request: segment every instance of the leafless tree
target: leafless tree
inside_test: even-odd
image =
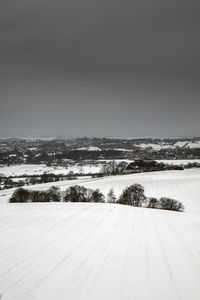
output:
[[[163,198],[160,198],[159,203],[159,208],[161,209],[177,211],[183,212],[185,208],[183,204],[180,201],[165,197],[161,197]]]
[[[138,184],[133,184],[125,189],[121,195],[119,199],[119,203],[122,204],[126,204],[128,205],[137,207],[142,206],[146,198],[144,192],[144,188],[142,185]]]
[[[159,202],[157,198],[151,197],[148,199],[148,203],[147,207],[150,208],[159,208]]]

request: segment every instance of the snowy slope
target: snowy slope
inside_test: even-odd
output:
[[[56,175],[62,174],[67,175],[67,174],[72,171],[75,175],[75,173],[81,173],[86,174],[91,173],[97,173],[100,171],[101,165],[86,165],[82,166],[82,167],[77,165],[71,166],[68,168],[63,167],[59,166],[55,167],[48,167],[44,164],[34,165],[23,164],[19,165],[16,165],[0,167],[0,174],[2,174],[5,176],[13,176],[34,175],[40,175],[46,172],[47,173],[52,173]]]
[[[199,148],[200,148],[200,141],[191,142],[189,141],[180,141],[176,143],[175,143],[174,147],[180,147],[180,148],[184,147],[192,149]]]
[[[77,150],[81,150],[94,151],[100,151],[102,150],[98,147],[92,146],[88,146],[90,147],[84,147],[76,149]]]
[[[189,159],[185,160],[155,160],[158,162],[163,162],[165,164],[180,165],[186,165],[190,163],[200,163],[200,159]]]
[[[139,146],[141,148],[145,149],[150,147],[151,148],[154,150],[158,151],[162,149],[166,149],[183,148],[183,147],[193,149],[200,148],[200,141],[197,141],[193,142],[185,140],[186,141],[179,141],[174,144],[162,142],[158,143],[143,143],[136,145]]]
[[[120,176],[114,176],[98,179],[86,179],[79,182],[86,186],[94,188],[99,187],[105,194],[112,186],[118,195],[124,187],[136,182],[142,183],[145,187],[146,194],[160,196],[165,195],[181,200],[186,207],[186,213],[181,213],[131,207],[112,204],[73,203],[41,203],[13,204],[5,203],[12,191],[6,190],[0,192],[0,241],[0,293],[4,299],[44,300],[48,299],[71,300],[147,300],[179,300],[200,300],[200,287],[199,283],[200,271],[200,169],[194,170],[159,172]],[[60,182],[63,189],[69,184],[74,184],[74,182]],[[48,188],[47,184],[29,188]]]
[[[101,170],[103,163],[112,161],[114,160],[98,160],[96,165],[94,164],[86,164],[82,166],[80,166],[77,164],[73,166],[69,166],[68,168],[60,166],[53,167],[53,166],[49,167],[44,164],[33,165],[29,164],[14,165],[8,166],[4,166],[0,167],[0,174],[2,174],[5,176],[10,176],[37,175],[41,175],[46,172],[47,173],[52,173],[56,175],[62,174],[67,175],[71,170],[74,174],[78,173],[87,174],[91,173],[89,174],[99,173]],[[166,164],[174,164],[179,165],[177,164],[185,165],[189,163],[200,163],[200,159],[191,159],[187,160],[157,160],[158,162],[162,162]],[[134,160],[119,159],[115,160],[117,164],[121,162],[122,161],[124,161],[128,163],[132,162]]]
[[[89,188],[95,189],[97,188],[101,190],[104,194],[106,196],[110,189],[113,188],[117,198],[121,193],[124,188],[132,184],[137,183],[142,184],[145,188],[145,194],[148,196],[153,196],[157,197],[166,196],[171,197],[184,202],[186,206],[187,211],[193,211],[200,210],[199,200],[200,190],[200,169],[188,169],[181,171],[167,171],[155,172],[143,173],[127,175],[109,176],[102,178],[97,178],[93,179],[89,178],[83,178],[76,180],[71,180],[63,181],[52,183],[40,184],[26,187],[29,189],[45,190],[54,185],[58,186],[64,191],[68,186],[78,184],[83,185]],[[7,202],[12,193],[13,193],[14,189],[0,191],[0,202]]]

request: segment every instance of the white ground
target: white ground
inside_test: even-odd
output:
[[[90,165],[88,164],[81,167],[77,165],[72,166],[68,168],[62,167],[61,166],[55,167],[48,167],[44,164],[34,165],[23,164],[19,165],[15,165],[0,167],[0,174],[2,174],[5,176],[13,176],[34,175],[40,175],[44,173],[44,172],[49,173],[53,173],[57,175],[61,174],[65,174],[66,176],[72,170],[74,174],[77,173],[87,174],[91,173],[91,174],[100,172],[101,166],[102,165]]]
[[[180,141],[175,143],[174,145],[165,143],[164,142],[156,144],[154,143],[144,143],[138,144],[138,146],[144,149],[150,147],[155,150],[158,151],[162,149],[173,148],[179,147],[181,148],[183,147],[192,149],[199,148],[200,148],[200,141],[191,142],[186,140],[184,141]]]
[[[4,299],[44,300],[48,299],[87,300],[161,300],[200,300],[200,189],[200,169],[192,170],[147,173],[119,176],[113,176],[97,179],[84,179],[73,182],[58,182],[63,189],[70,184],[79,183],[92,188],[99,188],[106,194],[112,186],[117,196],[125,186],[138,182],[144,185],[147,195],[158,196],[168,196],[181,200],[186,207],[186,212],[182,213],[131,207],[112,204],[33,203],[23,204],[12,204],[6,203],[13,190],[0,191],[0,267],[0,293]],[[46,189],[50,184],[31,187]]]
[[[82,167],[77,165],[72,166],[68,168],[63,167],[59,166],[53,167],[54,166],[48,167],[44,164],[33,165],[29,164],[13,165],[9,166],[4,166],[0,167],[0,174],[1,174],[5,176],[13,176],[34,175],[40,175],[44,173],[44,172],[49,173],[53,173],[57,175],[62,174],[67,175],[72,170],[74,174],[78,173],[87,174],[91,173],[89,174],[99,173],[101,170],[104,161],[105,162],[109,162],[112,160],[98,160],[96,165],[92,164],[86,164]],[[192,159],[188,160],[157,160],[158,162],[162,162],[166,164],[178,164],[185,165],[189,163],[193,163],[195,162],[200,163],[200,159]],[[119,159],[115,160],[117,164],[123,161],[124,161],[128,163],[132,162],[133,160],[121,159]]]
[[[166,164],[181,165],[186,165],[190,163],[200,163],[200,159],[189,159],[185,160],[155,160],[158,162],[162,162]]]
[[[173,146],[184,147],[192,149],[199,148],[200,148],[200,141],[193,142],[193,143],[189,141],[180,142],[182,141],[178,142]]]
[[[98,147],[92,146],[88,146],[90,147],[85,147],[79,148],[76,150],[81,150],[94,151],[100,151],[102,150]]]

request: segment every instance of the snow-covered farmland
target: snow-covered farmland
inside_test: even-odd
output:
[[[58,182],[61,188],[65,189],[67,185],[79,183],[92,188],[99,188],[106,194],[112,186],[117,196],[124,187],[136,182],[143,184],[147,195],[158,196],[169,196],[182,201],[186,208],[186,212],[182,213],[131,207],[111,204],[73,203],[42,203],[10,204],[6,202],[13,191],[9,190],[0,191],[0,218],[1,222],[0,235],[1,242],[0,247],[0,293],[3,299],[9,299],[42,300],[46,299],[91,300],[130,300],[134,299],[151,300],[196,300],[200,299],[200,196],[200,169],[190,170],[180,171],[169,171],[105,177],[97,179],[83,179],[72,182]],[[50,184],[43,184],[29,188],[46,189]]]
[[[200,148],[200,141],[190,142],[192,141],[180,141],[174,144],[176,145],[173,146],[177,147],[183,148],[182,147],[193,149],[198,148]]]
[[[62,174],[66,175],[70,172],[76,173],[89,174],[99,173],[101,170],[103,164],[111,161],[113,161],[108,159],[106,160],[97,160],[97,164],[90,164],[83,162],[81,166],[77,164],[68,167],[68,168],[60,166],[53,166],[49,167],[44,164],[33,165],[29,164],[14,165],[8,166],[1,166],[0,169],[0,175],[9,176],[21,176],[25,175],[29,176],[34,175],[40,175],[46,172],[47,173],[52,173],[56,175]],[[200,159],[190,159],[186,160],[157,160],[158,162],[162,162],[166,164],[183,165],[185,165],[189,163],[200,163]],[[124,161],[128,163],[132,162],[134,160],[122,159],[117,159],[114,161],[118,164],[122,161]]]
[[[188,159],[186,160],[155,160],[158,162],[163,162],[164,164],[177,165],[186,165],[190,163],[199,163],[200,165],[200,159]]]
[[[78,164],[71,166],[67,167],[69,168],[59,166],[53,167],[49,167],[44,164],[32,165],[24,164],[20,164],[22,165],[12,165],[7,167],[7,166],[0,167],[0,174],[2,174],[5,176],[13,176],[34,175],[40,175],[44,173],[44,172],[48,173],[52,173],[57,175],[62,174],[67,175],[69,172],[86,174],[93,173],[97,173],[101,170],[101,165],[93,165],[87,164],[83,166],[78,165]]]
[[[195,149],[200,148],[200,141],[195,141],[193,142],[185,140],[186,141],[179,141],[174,144],[162,142],[158,143],[143,143],[136,145],[139,146],[139,147],[144,149],[148,148],[152,148],[154,150],[158,151],[162,149],[184,148],[182,147],[186,148]]]
[[[81,150],[94,151],[100,151],[102,150],[98,147],[92,146],[88,146],[90,147],[85,147],[79,148],[76,150]]]

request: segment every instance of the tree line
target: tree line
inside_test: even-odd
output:
[[[137,207],[142,207],[154,209],[160,209],[176,211],[183,212],[185,208],[184,207],[183,203],[177,200],[166,197],[162,197],[158,199],[154,197],[146,197],[144,191],[144,187],[139,184],[134,184],[130,186],[125,188],[122,192],[118,199],[117,199],[112,188],[107,195],[106,199],[102,192],[98,189],[90,189],[83,186],[77,185],[71,186],[67,188],[64,192],[61,192],[60,188],[55,186],[51,187],[45,191],[38,191],[28,190],[23,188],[19,188],[15,190],[11,197],[9,201],[11,203],[44,202],[82,202],[105,203],[103,202],[112,203],[126,205]]]

